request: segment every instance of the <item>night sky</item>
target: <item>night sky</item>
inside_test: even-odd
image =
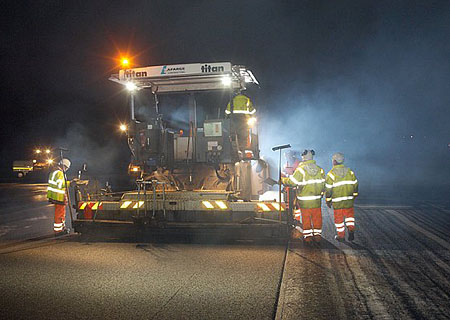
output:
[[[277,157],[269,148],[276,144],[290,143],[297,149],[312,148],[316,150],[318,164],[329,170],[331,155],[337,151],[345,152],[349,164],[365,184],[395,183],[401,185],[450,185],[450,1],[209,1],[10,1],[1,1],[1,106],[2,110],[1,143],[1,168],[3,178],[9,174],[12,160],[26,158],[35,145],[65,146],[71,149],[69,156],[77,163],[87,161],[90,165],[111,172],[122,170],[129,156],[124,136],[117,131],[118,122],[126,120],[128,114],[127,95],[119,85],[108,81],[109,75],[117,71],[117,57],[128,52],[137,66],[198,62],[228,61],[249,67],[261,83],[260,89],[252,90],[251,94],[260,114],[259,127],[262,153],[270,162]]]

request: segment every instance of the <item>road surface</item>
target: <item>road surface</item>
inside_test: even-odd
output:
[[[213,318],[234,319],[273,319],[285,253],[286,245],[255,245],[247,242],[229,244],[147,243],[119,242],[108,239],[89,241],[74,234],[56,239],[52,237],[52,207],[47,205],[44,185],[2,185],[0,199],[5,203],[0,213],[3,229],[2,242],[0,246],[0,318],[43,319],[53,318],[58,319],[176,319],[180,318],[199,319]],[[26,240],[35,235],[39,240]]]
[[[354,243],[339,243],[334,240],[334,229],[331,210],[323,208],[324,240],[320,247],[307,247],[300,243],[292,242],[287,246],[237,242],[225,244],[201,243],[143,243],[106,239],[93,240],[74,235],[56,239],[51,237],[53,208],[47,204],[45,197],[45,185],[2,184],[0,188],[0,290],[0,318],[43,319],[53,318],[96,319],[110,318],[179,319],[297,319],[301,318],[336,319],[449,319],[450,313],[450,203],[420,199],[404,201],[383,197],[361,199],[356,208],[357,231]]]

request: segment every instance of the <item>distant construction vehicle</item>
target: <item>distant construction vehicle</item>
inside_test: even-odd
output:
[[[227,62],[152,66],[119,70],[118,74],[111,75],[110,79],[128,89],[130,96],[130,119],[120,127],[126,133],[131,155],[129,173],[136,178],[137,190],[127,192],[94,194],[79,189],[76,194],[76,204],[77,216],[73,223],[76,231],[85,232],[91,228],[124,224],[134,224],[154,231],[180,228],[221,230],[238,236],[247,235],[252,231],[263,237],[284,237],[288,235],[289,206],[273,198],[268,201],[260,201],[260,196],[269,188],[264,182],[269,176],[268,164],[260,158],[256,118],[252,112],[244,126],[237,126],[233,114],[225,115],[226,103],[246,90],[248,85],[258,83],[252,72],[245,67]]]
[[[32,172],[42,172],[42,170],[45,170],[52,166],[54,161],[53,157],[53,153],[51,149],[47,148],[42,149],[38,148],[33,151],[33,160],[17,160],[13,161],[12,169],[18,178],[24,178],[28,174]]]

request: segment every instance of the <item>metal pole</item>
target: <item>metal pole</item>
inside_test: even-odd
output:
[[[131,120],[134,121],[135,119],[135,110],[134,97],[134,93],[132,90],[130,93],[130,112]]]
[[[141,183],[142,182],[137,179],[136,181],[138,189],[137,198],[137,204],[138,202],[137,209],[137,217],[140,218],[140,207],[139,203],[140,199]]]
[[[66,172],[64,169],[64,165],[62,165],[63,155],[63,151],[68,151],[68,150],[63,148],[59,148],[60,150],[60,162],[62,166],[63,175],[64,179],[65,186],[69,209],[69,215],[70,219],[71,227],[73,227],[73,222],[74,218],[73,218],[70,198],[68,186],[67,181],[67,177]]]
[[[152,217],[154,220],[156,213],[156,192],[157,180],[152,180],[153,194],[153,210]]]
[[[163,187],[163,212],[164,220],[166,219],[166,215],[165,202],[166,199],[165,194],[165,187],[166,183],[164,182],[162,183]]]
[[[147,185],[145,182],[143,186],[144,190],[144,215],[146,219],[147,217],[147,191],[146,193],[147,189]]]
[[[282,219],[281,202],[281,188],[282,184],[281,175],[281,148],[279,151],[279,219],[280,223]]]
[[[292,146],[289,144],[285,144],[287,145],[281,145],[273,147],[272,146],[272,151],[278,151],[278,149],[280,153],[279,156],[279,178],[278,182],[279,186],[279,202],[278,200],[279,206],[279,222],[281,222],[282,213],[281,208],[281,187],[282,183],[281,174],[281,150],[284,149],[289,148]]]
[[[195,161],[196,148],[197,118],[197,104],[194,93],[191,93],[189,97],[189,122],[192,123],[192,161]]]

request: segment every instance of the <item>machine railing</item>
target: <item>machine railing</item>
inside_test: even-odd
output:
[[[148,186],[151,186],[152,194],[152,218],[155,218],[156,214],[157,186],[162,184],[162,207],[164,220],[166,217],[166,208],[165,204],[166,196],[165,191],[166,193],[166,182],[162,182],[155,180],[149,180],[137,179],[136,181],[137,187],[137,199],[139,205],[141,199],[141,191],[143,191],[144,200],[144,217],[148,217],[148,199],[147,192]],[[141,216],[140,206],[138,205],[136,215],[137,218],[140,218]]]

